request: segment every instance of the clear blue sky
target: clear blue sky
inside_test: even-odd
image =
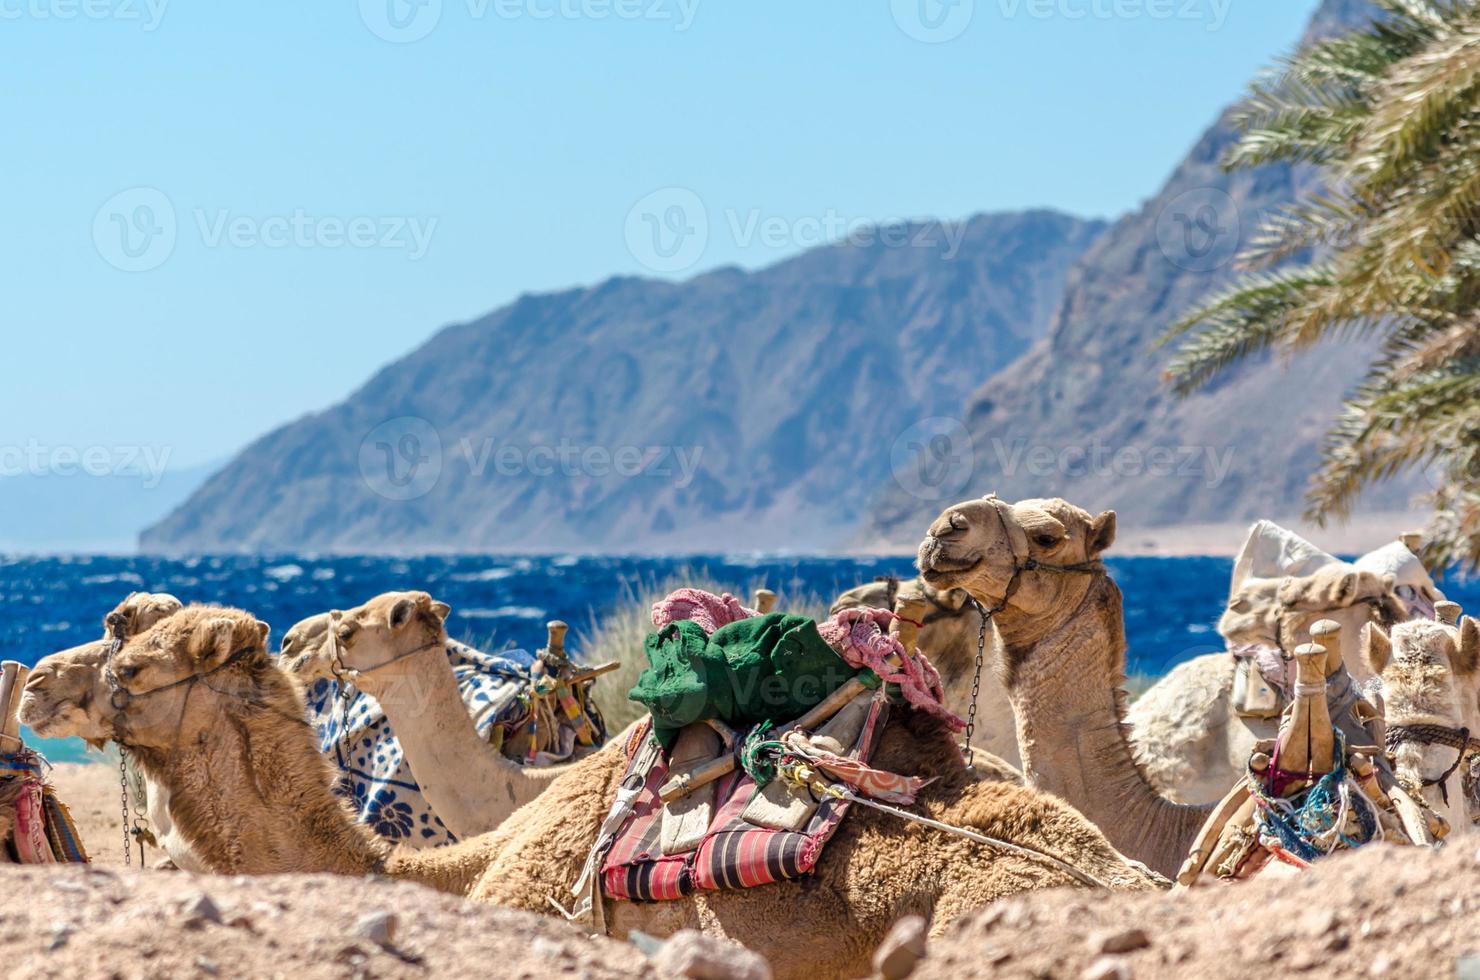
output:
[[[679,274],[734,262],[757,267],[800,248],[817,224],[1050,206],[1085,215],[1117,216],[1151,194],[1198,134],[1258,69],[1297,40],[1315,0],[989,0],[917,14],[921,0],[427,0],[268,0],[231,4],[191,0],[0,0],[0,120],[5,379],[0,386],[0,445],[168,447],[176,467],[222,458],[268,428],[334,402],[443,325],[485,313],[521,293],[595,282],[614,273],[653,274],[629,245],[629,211],[652,192],[677,186],[696,195],[711,223],[706,246]],[[753,219],[784,230],[775,242],[745,232]]]

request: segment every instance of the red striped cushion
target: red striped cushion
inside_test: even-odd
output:
[[[740,817],[756,789],[754,781],[742,772],[733,773],[716,782],[716,810],[710,829],[694,851],[670,856],[662,855],[659,841],[662,809],[657,790],[667,778],[668,761],[660,754],[648,773],[631,815],[602,863],[602,889],[606,897],[636,901],[660,901],[681,898],[698,889],[719,890],[749,887],[803,877],[815,867],[824,846],[848,811],[847,801],[824,800],[803,831],[785,831],[756,827]],[[888,707],[882,699],[875,701],[860,741],[858,757],[867,762]],[[629,741],[629,759],[641,741]]]

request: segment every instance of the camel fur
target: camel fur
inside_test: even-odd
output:
[[[947,707],[964,719],[968,715],[981,618],[968,593],[959,589],[937,590],[918,578],[902,581],[883,579],[841,593],[830,608],[831,615],[845,609],[865,607],[893,609],[896,601],[914,595],[924,597],[930,610],[918,633],[918,647],[940,672]],[[996,777],[1021,781],[1019,754],[1011,706],[1006,692],[989,666],[981,674],[973,743],[975,749],[1006,764],[1010,769],[996,768]],[[993,768],[985,758],[977,761],[977,769]],[[992,637],[989,631],[987,657],[992,658]]]
[[[1466,616],[1457,627],[1422,619],[1401,623],[1388,632],[1375,624],[1366,627],[1360,643],[1370,670],[1379,678],[1388,729],[1398,726],[1436,725],[1480,737],[1480,623]],[[1475,820],[1480,818],[1480,807],[1467,797],[1463,783],[1469,767],[1463,763],[1451,773],[1459,748],[1402,739],[1390,749],[1396,776],[1412,795],[1421,795],[1428,807],[1445,819],[1454,835],[1475,833]]]
[[[1024,771],[1030,785],[1062,797],[1086,815],[1120,851],[1165,875],[1175,875],[1208,812],[1203,808],[1180,805],[1159,795],[1134,757],[1124,723],[1125,641],[1121,593],[1098,560],[1115,538],[1115,513],[1093,515],[1060,499],[1023,501],[1011,506],[993,497],[961,503],[947,509],[931,526],[916,558],[925,581],[937,588],[963,588],[994,614],[991,622],[1000,640],[996,667],[1013,708]],[[1074,572],[1027,566],[1030,558],[1043,566],[1077,566]]]
[[[551,899],[567,902],[625,767],[623,738],[571,766],[541,795],[490,833],[453,846],[422,851],[396,850],[350,819],[347,809],[330,791],[332,773],[302,715],[301,688],[265,652],[265,627],[239,611],[191,606],[128,642],[115,658],[117,681],[134,697],[122,719],[109,719],[108,684],[100,671],[86,710],[94,727],[125,738],[149,774],[168,784],[178,825],[211,870],[219,873],[332,872],[358,875],[375,871],[499,905],[552,914]],[[1072,877],[1051,866],[855,806],[809,878],[742,891],[705,893],[677,902],[645,904],[606,902],[607,921],[618,937],[635,930],[662,937],[686,926],[741,941],[767,956],[777,977],[854,976],[870,972],[869,956],[898,917],[914,912],[931,918],[935,935],[969,911],[1010,894],[1074,884]],[[926,716],[903,709],[881,739],[874,762],[888,769],[938,777],[922,794],[919,806],[934,817],[1049,852],[1117,889],[1155,888],[1156,878],[1116,852],[1099,832],[1070,807],[1046,793],[969,778],[947,730]],[[20,712],[27,724],[47,726],[46,706],[58,703],[43,689],[27,688]]]

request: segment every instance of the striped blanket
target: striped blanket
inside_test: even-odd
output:
[[[701,890],[737,889],[804,877],[814,868],[825,845],[847,814],[848,800],[825,798],[802,831],[775,830],[750,824],[741,817],[756,790],[756,781],[739,769],[717,782],[714,813],[708,832],[692,852],[664,856],[660,843],[663,806],[657,792],[668,776],[668,760],[659,751],[646,774],[631,811],[601,863],[601,888],[608,898],[638,901],[674,900]],[[857,760],[867,762],[887,714],[887,703],[876,698],[857,744]],[[645,754],[637,751],[649,734],[646,729],[629,741],[629,770],[623,781],[642,775],[631,770]]]
[[[384,838],[418,847],[442,846],[458,840],[428,805],[404,757],[401,746],[379,703],[356,689],[348,705],[348,753],[342,725],[338,682],[320,679],[307,694],[309,719],[318,733],[321,750],[334,761],[343,774],[335,790],[350,800],[358,819]],[[523,650],[506,650],[492,655],[449,639],[446,651],[465,703],[478,731],[498,745],[502,733],[494,730],[521,723],[528,715],[528,693],[533,655]],[[577,745],[574,731],[562,732],[560,751],[542,754],[533,761],[544,765],[569,757]]]

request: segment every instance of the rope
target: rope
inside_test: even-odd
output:
[[[1246,779],[1259,809],[1258,818],[1262,838],[1303,861],[1310,862],[1328,854],[1340,845],[1355,849],[1371,842],[1380,832],[1375,808],[1359,787],[1355,798],[1349,788],[1350,781],[1344,761],[1338,761],[1332,771],[1321,775],[1311,787],[1288,799],[1275,795],[1268,789],[1262,776],[1249,768]],[[1345,739],[1339,729],[1333,729],[1336,742],[1335,759],[1345,760]],[[1351,837],[1344,832],[1347,816],[1354,812],[1357,818],[1359,835]],[[1275,779],[1277,760],[1271,763],[1269,779]],[[1360,801],[1360,806],[1353,806],[1354,799]]]
[[[1480,740],[1471,738],[1469,727],[1454,728],[1436,724],[1420,724],[1416,725],[1393,725],[1387,730],[1386,747],[1390,753],[1403,743],[1434,744],[1456,749],[1455,761],[1441,776],[1422,779],[1421,787],[1438,786],[1445,805],[1449,805],[1448,780],[1470,756],[1480,750]]]

